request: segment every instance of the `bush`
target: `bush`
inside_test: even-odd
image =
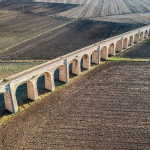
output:
[[[4,77],[3,82],[8,82],[10,80],[5,78]]]

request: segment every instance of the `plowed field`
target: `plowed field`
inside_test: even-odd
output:
[[[23,17],[19,17],[18,20],[14,20],[10,23],[5,23],[4,25],[0,25],[1,33],[1,38],[3,41],[0,46],[1,53],[0,54],[0,59],[6,60],[15,59],[20,59],[18,60],[27,59],[46,59],[50,60],[74,51],[94,43],[105,39],[134,29],[144,25],[138,24],[132,24],[110,23],[97,21],[87,20],[78,20],[68,24],[62,27],[61,25],[69,22],[66,19],[58,18],[57,19],[52,17],[46,19],[45,17],[39,18],[33,17],[29,15],[32,20],[28,20],[26,16],[24,19],[26,18],[26,21],[22,21]],[[44,20],[46,22],[43,24]],[[11,31],[16,31],[15,33]],[[8,30],[9,28],[10,26],[10,30]]]
[[[66,149],[70,150],[77,149],[84,149],[89,150],[93,149],[98,150],[109,149],[150,149],[150,130],[149,126],[150,122],[150,110],[149,112],[150,104],[149,98],[150,72],[150,62],[115,62],[113,63],[108,63],[99,67],[58,91],[52,94],[38,103],[31,106],[23,112],[8,121],[0,127],[0,149],[4,149],[9,150],[13,149],[17,150],[26,149]]]
[[[134,59],[135,58],[150,59],[150,37],[141,43],[139,43],[139,44],[132,47],[128,49],[121,54],[121,57],[130,58]]]

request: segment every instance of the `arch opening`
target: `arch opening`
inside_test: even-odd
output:
[[[99,52],[96,50],[94,50],[91,55],[91,64],[92,66],[95,65],[99,64],[100,60],[99,59]]]
[[[115,47],[113,42],[112,44],[110,44],[108,51],[109,58],[110,57],[115,55]]]
[[[36,89],[31,81],[26,81],[22,83],[17,87],[16,92],[16,99],[19,107],[20,105],[23,106],[21,105],[26,104],[33,101],[33,100],[37,100],[38,98],[37,92],[36,90],[38,89]]]
[[[80,74],[81,70],[79,61],[77,59],[73,59],[69,65],[69,78],[72,78]]]
[[[140,41],[143,41],[144,37],[144,33],[142,31],[140,34]]]
[[[101,50],[101,60],[107,60],[108,58],[108,54],[107,47],[105,45]]]
[[[139,35],[137,34],[135,34],[134,41],[134,42],[136,45],[139,41]]]
[[[126,49],[128,46],[128,39],[126,37],[123,41],[123,49]]]
[[[44,73],[40,76],[39,77],[37,80],[37,86],[38,94],[40,95],[52,90],[51,77],[50,73],[46,72]]]
[[[148,38],[148,30],[146,30],[144,36],[144,38]]]
[[[128,44],[128,46],[133,46],[133,42],[134,44],[133,40],[134,42],[133,37],[134,36],[130,36]]]
[[[118,53],[122,51],[122,42],[119,40],[116,44],[116,50],[114,50]]]
[[[60,65],[59,67],[55,69],[54,74],[54,80],[55,86],[59,86],[62,85],[67,82],[67,70],[65,66],[64,65]]]

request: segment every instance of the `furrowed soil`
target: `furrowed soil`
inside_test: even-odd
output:
[[[150,62],[129,62],[126,61],[120,62],[107,63],[96,68],[60,90],[51,94],[51,95],[39,102],[34,104],[24,111],[0,126],[0,149],[13,149],[17,150],[26,149],[81,149],[116,149],[150,149],[150,130],[149,126],[150,122],[150,113],[149,109],[150,105],[149,97],[150,73]]]
[[[126,50],[120,54],[119,53],[118,57],[129,58],[136,59],[134,58],[139,59],[137,58],[144,59],[150,59],[150,36],[149,38],[134,46]]]
[[[69,1],[62,1],[63,3],[58,3],[58,1],[55,3],[48,3],[46,8],[46,3],[38,2],[38,3],[31,0],[25,1],[11,0],[0,1],[0,60],[14,60],[45,59],[50,60],[61,56],[79,49],[94,43],[119,34],[144,26],[145,24],[144,22],[140,23],[132,23],[134,22],[126,23],[113,23],[97,21],[83,19],[71,19],[58,16],[64,12],[75,9],[82,6],[78,1],[74,1],[75,4],[69,4],[68,5]],[[140,8],[144,7],[147,8],[146,5],[149,2],[142,3],[144,2],[140,2]],[[104,6],[108,4],[108,0],[104,3]],[[83,5],[87,1],[82,1]],[[94,8],[95,5],[89,6]],[[24,5],[24,11],[22,10]],[[63,4],[66,2],[68,4]],[[89,4],[91,3],[89,0]]]
[[[105,39],[137,28],[143,26],[142,24],[130,24],[112,23],[96,21],[88,20],[77,20],[70,23],[62,27],[60,27],[54,30],[51,30],[49,28],[49,25],[47,25],[48,28],[44,27],[37,27],[41,29],[39,30],[41,31],[36,30],[34,31],[33,29],[33,34],[32,33],[32,29],[30,32],[30,29],[25,26],[24,27],[20,29],[21,25],[24,24],[20,21],[15,20],[15,25],[10,28],[14,27],[17,31],[18,32],[20,32],[19,36],[11,39],[5,40],[7,33],[10,37],[11,33],[11,30],[9,34],[8,29],[9,27],[7,23],[3,25],[1,29],[3,34],[5,34],[0,37],[5,41],[0,45],[0,59],[5,60],[17,59],[21,60],[26,59],[44,59],[50,60],[69,53],[94,43],[97,42],[101,41]],[[51,17],[50,19],[56,20],[60,23],[59,24],[55,23],[52,22],[53,29],[56,24],[58,26],[64,22],[64,19],[58,19]],[[50,31],[34,38],[32,38],[33,35],[35,36],[40,32],[47,31],[49,30],[50,30]],[[25,30],[23,35],[20,31],[17,30]],[[37,23],[36,19],[32,19],[32,21],[35,20],[35,24]],[[35,26],[31,25],[31,29]],[[42,23],[40,18],[39,23]],[[25,40],[29,38],[28,42]],[[12,36],[14,35],[12,32]],[[29,25],[30,27],[30,22]],[[13,44],[18,44],[16,45]],[[38,26],[38,22],[37,25]]]

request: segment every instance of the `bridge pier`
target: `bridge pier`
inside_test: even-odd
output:
[[[45,89],[52,91],[50,90],[52,90],[51,77],[50,73],[47,73],[46,71],[45,76]]]
[[[80,75],[81,71],[80,64],[78,60],[74,59],[73,62],[72,69],[72,73],[76,75]]]
[[[59,68],[59,80],[65,83],[67,82],[67,67],[66,67],[62,65],[60,65]]]
[[[136,43],[134,44],[139,43],[140,37],[139,39],[139,34],[136,34],[134,38],[134,43]]]
[[[143,41],[144,40],[144,36],[142,31],[140,34],[140,41]]]
[[[113,56],[115,55],[115,45],[113,43],[109,46],[108,53]]]
[[[6,85],[6,93],[4,93],[5,107],[7,110],[13,113],[16,113],[18,110],[18,106],[16,98],[16,89],[14,85],[10,84]]]
[[[90,58],[86,53],[83,57],[83,63],[82,68],[89,70],[91,66],[90,59]]]
[[[144,38],[148,38],[148,34],[149,34],[148,30],[146,30],[144,36]]]
[[[108,58],[108,49],[105,45],[101,50],[101,58],[107,60]]]
[[[99,53],[96,49],[92,54],[92,58],[91,62],[95,64],[99,64],[100,62]]]
[[[27,90],[28,98],[35,101],[36,100],[38,99],[38,92],[36,83],[31,83],[33,82],[29,81],[27,83]]]
[[[123,41],[119,40],[116,44],[116,50],[114,51],[118,52],[122,52],[123,45]]]
[[[134,41],[133,36],[130,36],[128,44],[128,46],[133,46],[134,45]]]
[[[128,47],[128,39],[126,37],[123,41],[123,49],[127,49]]]
[[[55,89],[55,85],[54,76],[54,72],[51,76],[51,91],[54,91]]]

